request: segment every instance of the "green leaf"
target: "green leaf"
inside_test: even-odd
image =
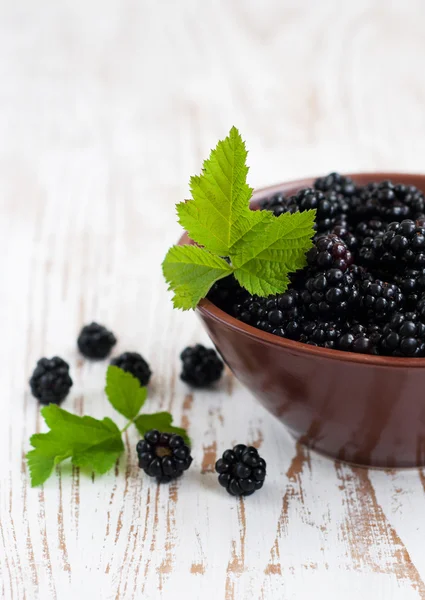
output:
[[[41,413],[50,429],[47,433],[33,435],[29,440],[34,449],[28,452],[26,456],[30,473],[32,487],[43,484],[50,475],[55,465],[70,457],[76,466],[84,466],[100,474],[107,472],[114,464],[124,449],[120,431],[114,422],[110,418],[105,418],[101,421],[89,416],[81,417],[70,413],[51,403],[42,409]]]
[[[186,444],[191,445],[191,442],[185,429],[171,425],[173,418],[171,414],[167,412],[158,412],[158,413],[138,415],[134,422],[139,432],[143,436],[148,431],[152,429],[156,429],[161,432],[174,433],[182,436]]]
[[[285,213],[276,218],[268,211],[260,211],[260,213],[267,213],[271,217],[268,221],[264,221],[245,234],[243,238],[235,245],[232,251],[232,262],[236,269],[254,258],[264,261],[278,261],[284,263],[287,271],[296,270],[300,265],[305,266],[305,253],[312,245],[311,239],[314,233],[313,229],[316,210],[292,213]]]
[[[306,253],[312,245],[315,211],[288,213],[276,217],[269,211],[250,211],[249,202],[253,191],[246,182],[248,170],[246,163],[247,151],[239,133],[234,126],[225,140],[219,142],[206,161],[201,175],[191,179],[192,199],[177,205],[178,220],[198,246],[173,247],[168,253],[163,264],[163,271],[170,290],[174,291],[174,306],[183,309],[195,308],[216,281],[232,273],[243,287],[251,293],[266,296],[284,292],[289,284],[289,274],[306,266]]]
[[[210,157],[204,162],[202,174],[191,178],[190,185],[193,199],[177,205],[177,211],[180,224],[186,229],[190,237],[198,243],[219,256],[228,256],[230,249],[236,241],[240,239],[252,225],[251,218],[247,218],[252,190],[248,185],[246,181],[248,170],[246,163],[247,152],[243,141],[237,129],[233,127],[225,140],[219,141],[215,149],[211,151]],[[254,216],[255,221],[259,218]]]
[[[235,270],[234,275],[242,287],[246,289],[252,294],[256,294],[262,297],[266,297],[273,294],[282,293],[287,289],[290,281],[288,276],[288,272],[283,263],[262,261],[258,259],[252,259],[239,268]]]
[[[110,365],[107,370],[105,391],[109,401],[116,410],[130,420],[136,416],[145,402],[147,397],[147,391],[146,387],[142,387],[138,379],[131,374],[114,365]]]
[[[175,307],[184,309],[195,308],[198,303],[208,292],[214,282],[232,273],[233,269],[226,261],[197,246],[185,245],[183,246],[173,246],[168,252],[163,263],[163,272],[166,280],[169,284],[169,289],[173,290],[175,294],[173,300]]]

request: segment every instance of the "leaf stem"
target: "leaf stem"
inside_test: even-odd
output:
[[[125,425],[123,429],[120,430],[120,432],[121,434],[125,432],[134,422],[134,420],[129,420],[126,425]]]

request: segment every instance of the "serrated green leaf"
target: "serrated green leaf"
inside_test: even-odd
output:
[[[51,403],[42,409],[41,413],[50,429],[47,433],[33,435],[29,440],[34,449],[27,453],[27,460],[30,472],[31,483],[33,487],[44,483],[50,475],[55,465],[70,457],[75,465],[87,467],[100,474],[104,473],[112,467],[124,449],[120,431],[114,422],[110,418],[105,418],[101,421],[89,416],[81,417],[70,413]]]
[[[287,213],[274,217],[269,211],[260,211],[260,213],[268,213],[270,219],[262,222],[244,235],[242,239],[232,248],[232,263],[237,269],[255,257],[264,261],[278,261],[284,263],[288,271],[295,270],[293,267],[303,262],[306,252],[312,245],[311,239],[314,234],[314,226],[315,210],[303,211],[305,212]]]
[[[210,158],[204,161],[202,174],[191,178],[190,186],[193,199],[178,205],[177,210],[180,224],[185,228],[191,238],[212,252],[220,256],[228,256],[231,248],[236,241],[240,239],[252,225],[252,219],[257,222],[258,216],[247,218],[252,190],[246,182],[248,170],[246,163],[247,151],[244,143],[237,129],[233,127],[225,140],[219,141],[215,149],[211,151]]]
[[[145,402],[147,397],[147,391],[146,387],[142,387],[138,379],[130,373],[125,371],[114,365],[110,365],[107,370],[105,391],[109,401],[118,412],[131,420],[137,415]]]
[[[288,276],[288,272],[283,263],[277,262],[264,261],[257,259],[252,259],[234,271],[234,275],[242,287],[248,290],[251,294],[255,294],[262,297],[265,297],[286,291],[290,281]]]
[[[148,431],[152,429],[156,429],[161,432],[174,433],[182,436],[186,444],[191,445],[191,442],[185,429],[178,427],[172,425],[173,418],[171,414],[167,412],[158,412],[158,413],[138,415],[134,422],[139,432],[143,436]]]
[[[233,269],[226,261],[197,246],[186,245],[182,246],[173,246],[168,252],[163,263],[163,272],[170,289],[174,291],[173,301],[176,308],[188,309],[195,308],[198,303],[208,292],[214,282],[232,273]]]
[[[194,308],[217,280],[233,272],[240,284],[252,294],[266,296],[284,292],[289,284],[288,274],[306,266],[306,253],[312,245],[315,211],[288,213],[275,217],[270,211],[253,211],[248,207],[252,192],[246,181],[248,169],[245,163],[247,154],[244,142],[236,128],[232,128],[228,137],[219,143],[205,162],[202,174],[191,179],[192,199],[178,205],[177,210],[180,222],[194,241],[204,247],[186,252],[173,248],[167,255],[163,265],[165,277],[175,294],[173,299],[175,307],[185,309]],[[213,263],[212,254],[229,259],[229,264],[219,266]]]

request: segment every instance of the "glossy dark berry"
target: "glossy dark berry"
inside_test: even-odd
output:
[[[102,359],[106,358],[117,341],[113,333],[105,328],[105,327],[94,322],[83,327],[77,340],[78,347],[81,353],[86,357],[92,359]]]
[[[393,222],[388,225],[383,233],[379,234],[372,238],[365,238],[360,249],[359,256],[365,263],[392,272],[402,272],[405,268],[420,269],[425,269],[425,228],[417,225],[414,221],[406,219],[400,222]]]
[[[389,323],[384,326],[382,338],[380,347],[383,354],[394,356],[419,357],[425,356],[425,326],[415,313],[396,313],[392,318]]]
[[[360,295],[360,307],[364,310],[368,320],[379,321],[388,320],[391,315],[397,311],[401,310],[404,306],[405,300],[404,296],[400,289],[397,285],[379,280],[372,281],[368,280],[362,282],[359,287]]]
[[[349,311],[355,310],[359,302],[359,293],[354,278],[349,271],[345,272],[337,268],[332,268],[325,271],[316,273],[306,280],[304,291],[300,295],[301,299],[304,304],[307,315],[322,318],[334,316],[342,317]]]
[[[198,344],[192,347],[188,347],[182,352],[180,357],[182,361],[182,371],[180,376],[183,381],[195,387],[207,387],[219,380],[223,374],[224,365],[214,349],[208,349]]]
[[[373,324],[366,326],[359,324],[352,324],[338,339],[335,347],[340,350],[366,354],[379,354],[379,346],[382,336],[381,328],[377,325]]]
[[[313,321],[305,321],[302,325],[299,340],[300,341],[307,344],[317,346],[333,349],[337,348],[337,342],[341,334],[341,325],[332,321],[324,321],[317,320]]]
[[[230,314],[234,315],[234,307],[239,304],[245,301],[245,300],[249,295],[247,291],[243,289],[232,275],[217,281],[210,290],[207,297],[210,301],[221,309]]]
[[[323,271],[331,268],[335,268],[344,271],[352,264],[353,258],[351,253],[345,243],[339,237],[334,234],[328,234],[317,237],[314,246],[307,252],[307,261],[309,266],[312,270]]]
[[[256,448],[252,447],[248,447],[243,444],[238,444],[232,449],[226,450],[220,459],[216,462],[215,469],[219,476],[218,478],[220,485],[224,487],[230,495],[237,496],[249,496],[262,487],[266,476],[266,462],[260,456]]]
[[[183,438],[179,435],[168,433],[163,433],[156,430],[151,430],[146,432],[143,439],[138,442],[136,449],[138,455],[139,467],[143,469],[146,474],[157,479],[158,483],[167,483],[180,476],[183,472],[189,468],[192,462],[192,458],[190,454],[190,449],[184,442]]]
[[[60,404],[68,394],[73,383],[69,373],[69,366],[64,360],[59,357],[54,357],[50,359],[43,358],[38,361],[35,369],[29,381],[32,394],[43,404]]]
[[[331,191],[336,192],[345,196],[349,197],[355,194],[356,190],[356,186],[350,177],[340,175],[339,173],[333,172],[326,176],[318,178],[314,183],[314,187],[318,190],[325,192]]]
[[[130,373],[139,380],[141,386],[146,386],[149,382],[152,374],[149,365],[139,353],[133,352],[124,352],[124,353],[112,359],[110,364],[118,367],[125,371]]]
[[[414,219],[423,214],[425,206],[425,202],[423,193],[413,186],[401,184],[394,184],[390,181],[382,181],[384,182],[370,184],[364,187],[352,202],[351,209],[351,218],[361,220],[378,218],[387,222],[397,221],[401,221],[405,219]]]

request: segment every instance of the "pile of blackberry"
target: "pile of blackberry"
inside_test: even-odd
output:
[[[363,186],[357,185],[348,177],[335,173],[315,180],[313,186],[288,194],[279,192],[261,201],[260,209],[272,211],[276,215],[315,208],[317,212],[314,245],[307,255],[307,267],[291,276],[291,283],[286,293],[266,298],[251,295],[240,287],[232,276],[216,283],[209,294],[209,299],[223,310],[244,322],[269,333],[311,345],[352,352],[402,357],[425,357],[425,198],[423,192],[412,185],[396,184],[390,181],[373,182]]]

